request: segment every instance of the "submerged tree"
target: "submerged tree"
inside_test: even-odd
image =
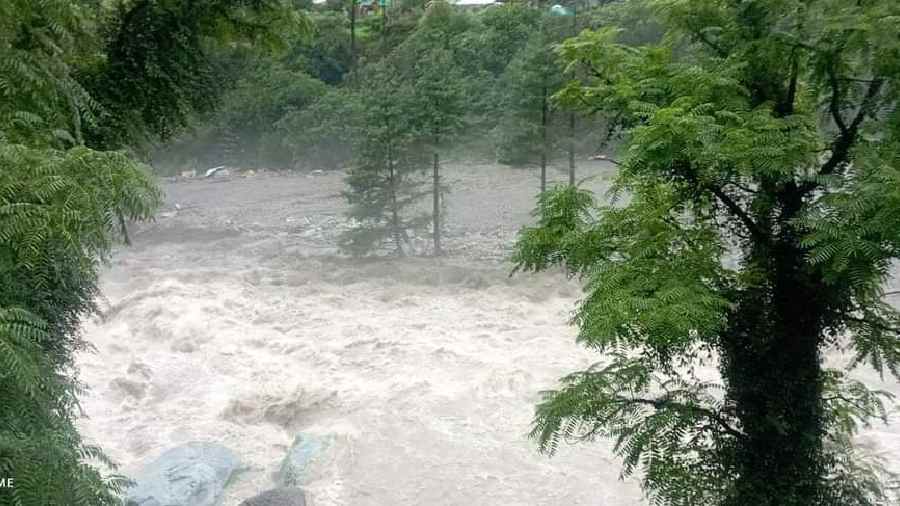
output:
[[[363,80],[366,88],[353,95],[360,103],[360,129],[356,135],[357,142],[354,148],[354,164],[346,179],[349,188],[344,194],[351,206],[348,216],[357,224],[342,235],[340,243],[342,249],[356,255],[376,250],[391,241],[395,254],[405,255],[404,246],[409,243],[409,231],[423,228],[430,220],[427,214],[418,213],[414,206],[427,192],[417,177],[426,161],[425,150],[417,144],[416,102],[411,83],[400,78],[395,70],[389,64],[379,64],[369,70]]]
[[[427,52],[424,58],[416,64],[416,91],[422,107],[419,112],[423,115],[425,134],[432,153],[432,236],[434,255],[440,255],[444,252],[441,241],[442,235],[442,196],[446,191],[446,186],[442,183],[440,173],[440,150],[447,142],[447,138],[453,136],[461,124],[462,102],[461,90],[453,78],[457,75],[451,54],[446,49],[438,48]]]
[[[877,465],[856,457],[849,438],[858,427],[883,414],[882,393],[869,391],[842,371],[823,367],[823,354],[832,348],[853,349],[857,363],[900,374],[900,314],[882,299],[892,260],[900,256],[900,42],[896,30],[900,4],[890,1],[650,0],[670,32],[661,45],[635,48],[617,44],[615,28],[585,32],[564,44],[560,52],[568,64],[586,66],[587,84],[572,83],[561,95],[567,103],[620,116],[630,124],[617,185],[628,198],[621,206],[597,204],[589,192],[563,187],[541,197],[538,226],[522,231],[515,259],[520,269],[542,270],[558,263],[585,279],[587,293],[576,314],[580,342],[592,348],[614,352],[609,362],[569,376],[538,405],[533,434],[543,450],[553,451],[563,438],[612,437],[627,473],[642,470],[644,487],[658,504],[753,506],[862,505],[897,504]],[[723,386],[695,376],[693,367],[705,361],[719,365]]]
[[[537,163],[540,167],[540,191],[545,191],[547,187],[547,166],[561,139],[561,119],[553,109],[552,97],[563,85],[562,67],[552,51],[553,44],[559,41],[556,26],[546,14],[540,21],[540,29],[535,31],[521,50],[510,63],[501,81],[506,93],[504,97],[504,114],[496,129],[498,140],[498,158],[500,162],[512,164]]]
[[[432,155],[432,231],[433,251],[435,255],[442,255],[442,196],[447,190],[440,177],[441,151],[447,146],[449,141],[458,135],[464,124],[463,117],[467,111],[466,86],[467,80],[459,63],[462,55],[460,38],[471,25],[468,18],[454,11],[453,7],[444,1],[438,0],[430,3],[417,32],[397,50],[396,59],[402,60],[407,74],[406,79],[411,81],[415,94],[414,99],[417,103],[415,119],[418,124],[418,132],[423,144],[429,147]]]

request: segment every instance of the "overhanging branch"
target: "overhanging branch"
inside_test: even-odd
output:
[[[719,57],[723,59],[727,58],[729,56],[729,52],[724,48],[708,37],[706,33],[699,29],[692,29],[691,32],[695,38],[711,49]]]
[[[725,205],[729,212],[745,226],[753,237],[761,242],[766,243],[770,242],[769,236],[766,232],[750,215],[750,214],[734,201],[721,187],[701,181],[696,173],[692,168],[689,163],[681,162],[682,170],[678,171],[679,175],[698,187],[698,189],[711,192],[721,203]]]
[[[878,78],[871,81],[857,113],[849,125],[845,123],[839,112],[840,106],[836,97],[838,92],[834,90],[831,102],[832,113],[838,126],[840,133],[832,144],[831,155],[819,171],[820,175],[830,175],[839,167],[849,161],[851,148],[855,142],[860,127],[866,117],[872,113],[878,96],[884,83],[883,79]],[[836,80],[832,87],[837,86]]]
[[[831,89],[831,97],[829,103],[829,111],[834,121],[840,132],[840,136],[846,136],[849,132],[840,110],[840,102],[841,90],[840,86],[834,65],[834,57],[826,69]]]
[[[720,427],[729,434],[738,438],[746,438],[745,434],[728,423],[728,421],[717,412],[710,409],[694,405],[678,402],[665,397],[656,399],[638,398],[619,398],[624,403],[632,403],[649,405],[658,411],[665,409],[673,409],[677,411],[700,415],[710,420]]]
[[[763,242],[769,242],[769,237],[761,227],[753,220],[751,216],[720,188],[713,186],[706,186],[712,194],[728,208],[732,215],[739,219],[755,238]]]
[[[900,328],[891,326],[886,324],[882,321],[875,321],[864,318],[855,317],[844,314],[840,316],[846,320],[869,326],[885,332],[891,333],[900,336]]]

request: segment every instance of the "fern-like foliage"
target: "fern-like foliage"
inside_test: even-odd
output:
[[[107,16],[105,57],[84,69],[86,87],[103,107],[104,119],[88,132],[87,145],[105,149],[142,148],[159,139],[167,139],[186,127],[193,114],[211,110],[230,84],[222,82],[207,54],[210,45],[249,44],[274,50],[282,50],[291,42],[310,33],[311,27],[307,18],[288,0],[206,0],[190,2],[167,0],[121,0],[110,3],[116,7]]]
[[[0,462],[0,477],[14,479],[15,489],[0,491],[0,504],[22,506],[118,504],[121,489],[127,482],[97,447],[82,441],[73,423],[79,414],[77,394],[85,388],[78,380],[74,355],[90,347],[79,335],[79,323],[96,309],[98,269],[124,234],[127,220],[150,220],[162,197],[148,171],[124,153],[96,149],[140,148],[143,141],[165,137],[184,125],[190,113],[212,105],[215,95],[203,50],[211,43],[248,42],[273,46],[308,31],[303,17],[288,0],[207,0],[199,3],[164,0],[125,0],[114,2],[83,0],[5,0],[0,3],[0,287]]]
[[[74,426],[75,404],[75,384],[68,378],[59,374],[49,355],[45,353],[42,344],[53,339],[45,321],[23,310],[0,308],[0,354],[3,372],[0,376],[0,388],[5,400],[0,411],[0,473],[15,480],[15,487],[0,494],[0,504],[21,506],[58,504],[75,505],[109,505],[120,504],[117,495],[128,482],[120,474],[102,474],[95,464],[100,463],[114,471],[115,467],[98,448],[86,444],[80,439]]]
[[[887,423],[888,412],[884,402],[893,402],[896,398],[888,392],[871,390],[859,381],[848,378],[846,372],[832,369],[825,371],[822,400],[825,406],[827,433],[825,446],[828,472],[826,482],[832,503],[853,506],[882,506],[895,503],[900,493],[900,476],[887,470],[885,463],[878,456],[866,454],[853,446],[852,439],[861,429],[870,427],[873,421]]]
[[[637,471],[641,472],[646,490],[656,504],[698,505],[714,503],[730,485],[728,463],[716,457],[728,446],[744,435],[736,428],[732,408],[722,403],[722,386],[675,377],[661,378],[642,360],[614,354],[609,365],[596,365],[589,369],[563,378],[562,390],[544,392],[544,400],[537,406],[537,415],[532,434],[537,440],[542,451],[553,454],[561,441],[589,441],[599,437],[608,437],[614,440],[614,452],[624,460],[623,475],[628,476]]]
[[[79,336],[78,325],[83,317],[95,309],[94,300],[98,292],[97,269],[120,236],[120,217],[136,220],[150,219],[160,200],[160,194],[148,172],[121,153],[99,153],[82,147],[61,152],[0,143],[0,283],[4,288],[0,295],[0,393],[5,401],[0,405],[0,473],[15,480],[15,488],[0,497],[0,504],[25,505],[71,504],[86,505],[118,504],[117,494],[127,482],[121,475],[105,474],[101,467],[116,470],[99,449],[82,441],[73,424],[79,413],[76,395],[81,388],[74,365],[74,353],[89,346]]]
[[[612,355],[612,362],[567,376],[538,406],[533,435],[543,449],[552,452],[561,441],[610,437],[624,462],[624,474],[640,472],[645,490],[656,503],[669,505],[786,506],[888,505],[897,502],[896,478],[850,445],[855,432],[873,420],[884,419],[884,404],[893,399],[822,367],[821,354],[836,345],[856,351],[855,365],[868,364],[880,372],[900,373],[900,314],[883,300],[883,285],[900,250],[900,43],[890,26],[900,18],[897,2],[650,0],[634,3],[668,29],[659,44],[636,47],[619,43],[623,31],[612,26],[586,31],[560,45],[559,54],[573,78],[555,97],[561,105],[606,113],[625,129],[615,190],[623,199],[613,205],[599,205],[590,194],[576,188],[556,188],[539,197],[536,226],[522,229],[513,259],[517,269],[540,271],[559,264],[584,282],[585,295],[574,316],[581,344]],[[691,379],[692,367],[710,361],[718,365],[723,380],[720,388]]]
[[[79,3],[66,0],[45,0],[38,2],[27,0],[11,0],[0,3],[0,142],[40,144],[58,147],[72,146],[80,141],[84,124],[93,122],[98,105],[75,77],[76,65],[97,40],[96,34],[90,30],[90,16]]]
[[[557,187],[539,197],[538,226],[523,229],[513,260],[520,269],[541,270],[557,263],[585,278],[587,295],[581,302],[573,320],[579,327],[579,342],[599,350],[638,349],[660,367],[668,368],[673,357],[691,349],[699,342],[712,343],[724,324],[728,301],[724,293],[730,283],[729,274],[721,265],[722,247],[714,229],[702,222],[688,223],[681,219],[689,210],[669,187],[657,186],[635,195],[630,206],[623,208],[608,206],[597,207],[591,194],[575,187]]]

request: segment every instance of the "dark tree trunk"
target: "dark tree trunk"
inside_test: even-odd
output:
[[[120,227],[120,230],[122,234],[124,244],[127,246],[131,246],[132,244],[128,231],[126,222],[124,216],[121,212],[117,212],[117,215]]]
[[[575,186],[575,113],[574,111],[570,112],[569,121],[569,148],[568,152],[569,172],[569,186]],[[572,37],[577,36],[578,32],[578,12],[577,10],[578,6],[577,2],[573,1],[572,6],[573,11],[572,18]]]
[[[434,252],[435,256],[443,254],[441,243],[441,227],[440,204],[440,185],[439,162],[439,153],[435,149],[433,156],[433,234]]]
[[[382,12],[382,41],[385,42],[387,35],[387,4],[381,6]]]
[[[819,349],[822,341],[823,323],[828,310],[828,287],[803,264],[807,252],[799,245],[800,234],[790,223],[800,208],[799,195],[781,194],[777,232],[770,245],[758,242],[747,253],[747,266],[765,274],[765,282],[743,294],[732,316],[731,327],[723,339],[722,372],[746,438],[735,448],[736,487],[726,506],[810,506],[822,504],[824,474],[822,453],[823,415],[821,402],[822,388],[822,372]]]
[[[356,13],[358,4],[357,0],[351,0],[350,13],[350,64],[351,68],[355,68],[356,58]]]
[[[388,162],[389,180],[391,211],[391,233],[395,246],[397,256],[403,256],[404,252],[402,246],[402,240],[403,232],[401,229],[397,197],[397,187],[396,174],[392,158],[392,151],[389,144],[388,151]]]
[[[571,111],[569,118],[569,148],[568,152],[569,172],[568,174],[569,178],[569,186],[575,186],[575,113]]]
[[[748,327],[745,333],[736,333],[726,355],[724,371],[730,397],[734,400],[742,428],[747,437],[737,448],[735,458],[738,478],[735,495],[727,506],[807,506],[818,505],[820,496],[822,416],[820,405],[821,379],[818,350],[819,336],[815,326],[800,322],[788,329],[781,323],[769,324],[759,319],[771,317],[765,312],[742,306],[737,310],[745,313],[743,325]],[[792,318],[805,319],[811,315],[804,310],[796,306]],[[773,320],[780,320],[785,315],[770,315]],[[746,305],[759,305],[755,299]]]
[[[542,89],[541,116],[541,133],[542,143],[541,148],[540,167],[541,171],[540,180],[540,187],[541,193],[545,192],[546,190],[548,151],[548,137],[547,133],[548,113],[548,103],[547,88],[545,85]]]

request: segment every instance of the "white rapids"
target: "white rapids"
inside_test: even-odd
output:
[[[333,444],[316,463],[306,488],[311,506],[500,506],[571,505],[628,506],[644,504],[635,479],[619,479],[620,467],[607,442],[566,446],[553,458],[540,455],[527,435],[538,391],[554,387],[559,376],[604,359],[574,343],[575,330],[567,323],[581,290],[559,274],[508,276],[511,267],[499,260],[533,205],[535,181],[531,173],[494,167],[460,166],[450,173],[448,244],[456,253],[441,261],[427,258],[352,260],[333,255],[334,234],[342,227],[341,174],[250,177],[167,184],[167,206],[156,223],[136,231],[134,248],[120,250],[103,276],[104,316],[85,323],[85,336],[98,352],[80,355],[81,378],[92,389],[81,397],[87,416],[79,425],[89,441],[99,443],[128,475],[170,447],[190,441],[216,441],[236,451],[248,467],[228,487],[222,505],[231,506],[273,485],[270,478],[297,432],[334,437]],[[876,426],[860,437],[860,443],[885,457],[900,472],[900,425]],[[602,191],[610,168],[594,165],[594,187]],[[900,392],[895,382],[880,387]]]

